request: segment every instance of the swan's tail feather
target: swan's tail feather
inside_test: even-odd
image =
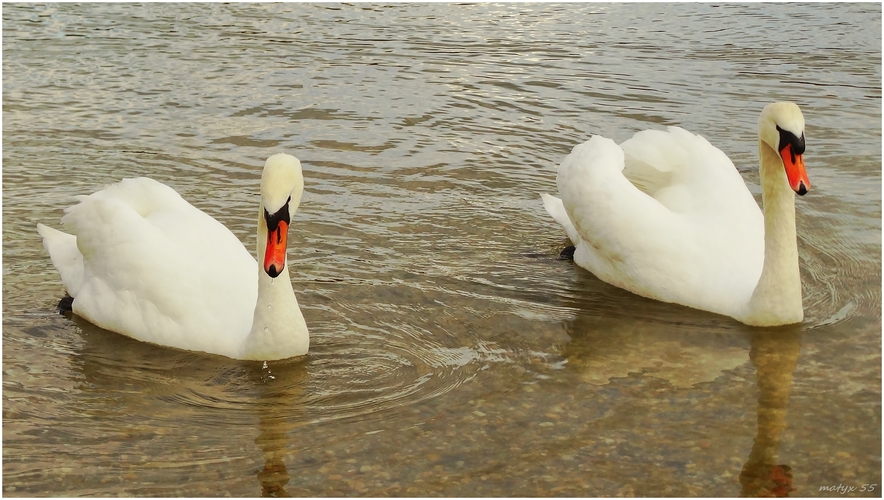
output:
[[[573,245],[577,245],[579,241],[579,234],[571,221],[564,207],[562,200],[549,194],[543,193],[541,196],[544,206],[549,215],[564,228]]]
[[[77,246],[77,237],[38,223],[37,230],[43,240],[43,244],[49,254],[53,264],[61,276],[61,280],[67,291],[72,297],[76,297],[83,285],[85,278],[83,257]]]

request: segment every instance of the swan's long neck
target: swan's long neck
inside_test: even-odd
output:
[[[761,276],[748,305],[746,323],[757,326],[766,326],[796,323],[803,320],[803,314],[794,204],[795,194],[789,186],[782,161],[775,151],[763,141],[759,140],[760,172],[764,218],[764,261]]]
[[[259,209],[257,239],[258,281],[258,296],[255,308],[251,330],[244,344],[244,349],[241,359],[265,360],[284,359],[295,356],[306,354],[309,346],[309,337],[305,322],[292,287],[287,260],[282,273],[275,278],[271,278],[264,270],[262,265],[267,243],[267,226],[264,217],[263,203]]]

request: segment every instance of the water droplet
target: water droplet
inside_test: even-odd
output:
[[[264,332],[269,332],[269,327],[265,327],[263,328]]]
[[[268,368],[268,364],[267,361],[264,361],[263,364],[263,369],[267,369]],[[265,329],[266,331],[266,328]]]

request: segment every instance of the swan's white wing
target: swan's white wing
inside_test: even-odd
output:
[[[719,280],[735,275],[737,270],[747,275],[753,289],[759,278],[763,262],[764,221],[762,212],[733,164],[725,154],[702,137],[677,127],[669,127],[667,131],[647,130],[638,133],[621,145],[625,155],[625,173],[653,169],[667,172],[667,182],[650,186],[655,190],[651,195],[670,210],[683,216],[684,223],[693,228],[695,238],[708,261],[706,273],[709,278]]]
[[[644,296],[727,314],[737,299],[745,301],[757,282],[763,257],[763,220],[760,210],[728,158],[702,138],[672,126],[668,131],[647,131],[639,133],[620,147],[611,140],[596,136],[575,148],[559,167],[557,182],[565,210],[581,238],[575,253],[575,262],[591,271],[604,281]],[[624,166],[641,187],[637,188],[624,174]]]
[[[557,182],[564,206],[581,239],[575,254],[575,261],[609,283],[645,295],[654,294],[653,290],[642,290],[645,282],[659,283],[665,290],[668,273],[660,272],[661,264],[678,260],[685,251],[683,228],[676,224],[674,215],[654,199],[635,188],[623,175],[624,157],[622,149],[609,139],[594,135],[589,141],[575,147],[559,167]],[[643,241],[649,233],[654,233],[659,227],[669,227],[672,237]],[[672,284],[669,288],[681,288]],[[690,280],[690,276],[679,277]]]
[[[171,188],[147,178],[127,179],[87,197],[80,197],[80,203],[67,209],[61,222],[74,235],[83,260],[83,283],[75,297],[74,312],[99,326],[145,341],[187,349],[233,355],[249,331],[257,294],[257,264],[237,238],[219,222],[187,203]]]
[[[761,218],[761,212],[745,185],[744,181],[728,157],[704,138],[678,127],[668,127],[667,131],[657,130],[647,130],[636,133],[632,138],[622,143],[621,147],[625,153],[623,174],[632,182],[672,211],[683,213],[691,211],[697,213],[708,213],[713,210],[716,218],[745,218],[745,211],[755,211]]]

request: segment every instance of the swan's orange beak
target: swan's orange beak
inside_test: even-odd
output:
[[[274,230],[268,230],[266,246],[263,266],[265,271],[270,277],[274,278],[281,274],[285,266],[286,258],[286,245],[287,231],[289,224],[285,221],[280,221]]]
[[[791,143],[786,145],[781,151],[781,155],[784,164],[785,170],[790,186],[797,194],[802,196],[808,192],[811,186],[809,179],[806,172],[802,154],[793,154]]]

